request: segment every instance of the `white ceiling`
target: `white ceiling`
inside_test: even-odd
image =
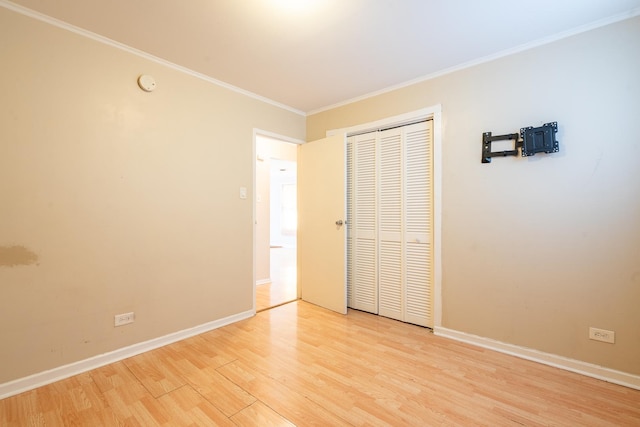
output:
[[[307,113],[442,72],[595,26],[640,14],[640,0],[134,0],[11,0],[14,3],[95,33],[297,110]]]

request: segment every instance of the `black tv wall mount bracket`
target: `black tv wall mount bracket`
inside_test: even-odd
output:
[[[519,134],[517,133],[493,136],[491,132],[484,132],[482,139],[482,163],[490,163],[492,157],[496,157],[517,156],[520,148],[522,157],[532,156],[538,153],[553,153],[559,151],[559,145],[556,139],[556,135],[558,128],[557,122],[551,122],[538,127],[531,127],[521,128]],[[496,151],[492,151],[491,146],[492,142],[501,140],[514,140],[514,146],[512,150]]]

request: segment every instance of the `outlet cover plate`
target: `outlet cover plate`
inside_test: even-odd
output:
[[[616,332],[597,328],[591,327],[589,329],[589,337],[590,339],[604,342],[609,343],[615,343],[615,333]]]
[[[116,327],[132,323],[134,322],[135,318],[134,312],[128,312],[130,313],[126,313],[115,315],[114,318],[114,326]]]

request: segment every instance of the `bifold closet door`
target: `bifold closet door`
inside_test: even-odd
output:
[[[431,269],[431,209],[432,201],[431,178],[431,137],[432,121],[381,131],[378,140],[378,278],[378,306],[380,315],[424,326],[432,326]]]
[[[432,239],[431,234],[432,212],[432,122],[428,121],[382,131],[350,137],[348,141],[347,158],[348,189],[347,196],[348,212],[347,221],[348,239],[347,243],[348,293],[349,307],[375,313],[395,319],[424,326],[432,326]]]
[[[378,168],[379,206],[378,237],[379,257],[378,262],[379,314],[391,318],[424,326],[432,326],[431,305],[431,238],[430,234],[432,196],[431,183],[431,121],[428,121],[380,132],[378,143]]]
[[[348,206],[347,223],[347,269],[348,303],[349,307],[378,314],[377,259],[376,224],[376,201],[377,197],[376,178],[376,146],[377,132],[350,137],[347,142],[347,202]]]
[[[404,214],[403,218],[404,232],[403,244],[404,272],[404,321],[424,326],[433,327],[432,266],[433,253],[432,234],[433,204],[432,177],[432,120],[424,123],[404,127]]]
[[[378,181],[379,185],[378,204],[379,219],[378,224],[378,246],[379,250],[378,267],[379,314],[394,319],[403,320],[403,232],[403,206],[404,202],[403,179],[403,133],[401,127],[380,132],[378,140]]]

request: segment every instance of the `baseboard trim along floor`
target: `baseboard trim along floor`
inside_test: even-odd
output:
[[[640,376],[611,369],[597,365],[544,352],[511,344],[442,327],[434,327],[434,335],[452,339],[518,357],[524,359],[544,364],[605,381],[635,389],[640,390]]]
[[[14,380],[0,385],[0,399],[2,399],[52,383],[94,369],[161,347],[212,330],[246,319],[255,315],[254,311],[250,310],[210,322],[153,339],[122,348],[86,359]]]
[[[5,383],[0,385],[0,400],[30,390],[106,365],[197,335],[253,316],[255,312],[250,310],[150,340],[122,348],[86,359]],[[615,370],[589,363],[494,340],[442,327],[434,327],[434,335],[447,338],[518,357],[524,359],[555,367],[630,388],[640,390],[640,376]]]

